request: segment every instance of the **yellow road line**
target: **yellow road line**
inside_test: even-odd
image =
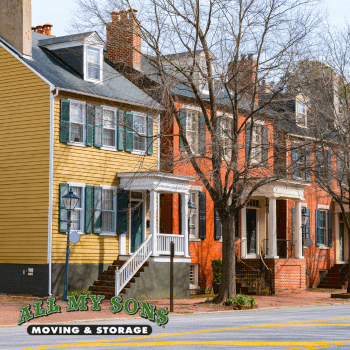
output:
[[[158,334],[146,336],[130,337],[96,341],[64,344],[42,346],[38,346],[20,349],[23,350],[40,350],[56,348],[62,347],[93,346],[104,346],[113,344],[113,346],[120,346],[119,343],[124,341],[146,339],[169,337],[175,336],[188,335],[207,333],[246,329],[263,328],[288,327],[317,327],[340,326],[350,326],[350,324],[343,324],[339,323],[335,324],[330,323],[324,324],[317,324],[317,322],[333,321],[340,320],[350,319],[350,317],[345,317],[341,318],[337,318],[314,320],[270,324],[247,326],[231,327],[215,329],[195,331],[182,332],[162,334]],[[310,343],[305,346],[318,346],[319,343]],[[303,342],[295,344],[295,345],[300,344],[303,347]],[[326,344],[334,344],[334,341],[329,343],[323,343]],[[132,345],[136,345],[136,343],[126,343]],[[149,342],[144,344],[150,344]],[[292,342],[290,345],[294,345]]]
[[[350,344],[350,340],[345,340],[347,341],[331,342],[327,343],[329,344],[323,345],[317,345],[309,347],[301,347],[285,349],[283,350],[308,350],[321,349],[338,346],[344,346]]]

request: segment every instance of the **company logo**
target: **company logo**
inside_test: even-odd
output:
[[[156,323],[160,326],[164,325],[168,323],[168,309],[164,308],[156,309],[156,306],[143,301],[138,302],[136,299],[130,298],[123,303],[123,300],[121,296],[116,296],[111,298],[111,302],[110,311],[114,314],[118,313],[124,310],[128,315],[133,315],[138,312],[141,317]],[[53,314],[62,312],[60,306],[56,304],[56,299],[55,297],[47,299],[47,309],[43,307],[43,301],[34,302],[34,311],[32,312],[30,304],[20,308],[21,314],[17,325],[20,325],[33,319]],[[68,296],[68,306],[66,310],[68,312],[81,311],[87,311],[89,307],[87,304],[88,298],[92,301],[91,311],[101,311],[100,302],[106,298],[102,295],[81,295],[77,298],[74,296]]]

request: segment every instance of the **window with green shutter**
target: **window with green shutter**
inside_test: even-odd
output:
[[[148,116],[147,119],[147,137],[148,135],[147,142],[147,154],[152,155],[153,153],[153,118],[152,116]]]
[[[91,186],[86,186],[85,189],[85,233],[92,233],[93,221],[93,187]]]
[[[67,211],[64,204],[62,197],[67,194],[69,193],[69,185],[65,183],[61,183],[59,186],[59,232],[66,232],[68,231],[67,224],[68,214],[67,216]]]
[[[327,237],[327,242],[329,247],[332,247],[333,243],[333,211],[329,210],[327,213],[327,224],[328,228]]]
[[[70,101],[61,99],[60,128],[60,142],[64,142],[67,143],[69,142],[70,124]]]
[[[94,203],[93,208],[93,233],[102,233],[102,187],[97,187],[97,186],[92,189],[94,189],[93,202]]]
[[[133,150],[134,136],[133,127],[133,113],[131,112],[126,112],[125,119],[125,125],[126,123],[125,132],[125,150],[129,152],[132,152]]]
[[[125,112],[120,110],[118,112],[118,136],[117,138],[118,150],[124,150],[125,129],[125,123],[124,118]]]
[[[127,226],[128,206],[128,192],[122,189],[117,190],[117,211],[116,215],[117,219],[116,218],[117,226],[117,234],[126,234],[127,232]]]
[[[200,239],[205,239],[206,237],[206,193],[204,192],[200,192],[199,195],[199,235]]]

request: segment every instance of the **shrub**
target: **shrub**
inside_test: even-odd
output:
[[[256,306],[257,304],[254,298],[250,296],[242,294],[237,294],[235,298],[233,299],[231,299],[227,298],[225,304],[227,305],[231,305],[235,304],[244,306],[248,306],[252,308]]]
[[[77,298],[81,295],[88,295],[92,294],[92,292],[88,290],[78,290],[80,291],[75,291],[67,292],[67,296],[75,296]],[[62,298],[63,296],[63,294],[58,297]]]
[[[221,279],[222,261],[220,260],[212,260],[213,274],[213,283],[221,283]]]

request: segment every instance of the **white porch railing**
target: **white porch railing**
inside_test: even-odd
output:
[[[115,275],[115,295],[118,296],[121,291],[125,286],[137,272],[148,259],[152,253],[152,248],[151,241],[152,235],[149,235],[147,238],[130,257],[124,264],[120,269],[116,268]]]
[[[158,234],[157,237],[158,254],[170,255],[170,243],[174,241],[174,250],[176,255],[184,255],[184,235],[162,234]]]

